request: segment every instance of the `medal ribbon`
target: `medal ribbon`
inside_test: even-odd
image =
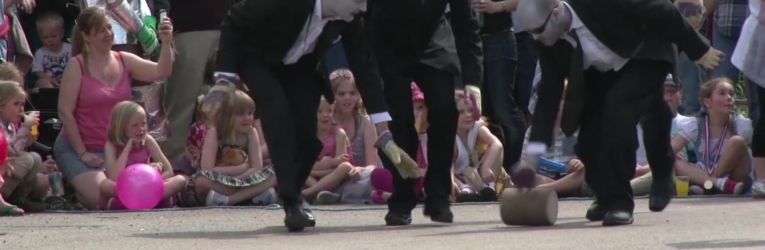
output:
[[[707,115],[705,118],[704,130],[705,134],[705,146],[704,157],[705,163],[710,163],[706,167],[707,173],[711,176],[714,169],[719,159],[724,140],[728,130],[728,122],[726,122],[724,127],[720,138],[718,143],[717,143],[715,152],[711,164],[709,161],[710,143],[710,135],[709,122],[709,118]]]

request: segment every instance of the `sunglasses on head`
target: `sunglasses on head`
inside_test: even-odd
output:
[[[553,12],[551,10],[547,17],[543,23],[543,24],[538,27],[533,29],[527,30],[527,32],[538,35],[542,33],[546,30],[546,27],[551,18]]]

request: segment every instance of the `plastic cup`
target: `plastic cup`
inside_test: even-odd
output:
[[[689,177],[685,176],[677,176],[676,178],[675,176],[676,192],[677,196],[688,196],[689,188]]]

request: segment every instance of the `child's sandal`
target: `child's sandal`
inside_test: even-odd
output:
[[[17,207],[19,206],[13,205],[9,205],[2,208],[0,208],[0,217],[4,217],[9,216],[14,217],[19,216],[23,216],[25,211]]]

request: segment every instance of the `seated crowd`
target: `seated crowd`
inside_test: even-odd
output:
[[[53,156],[44,156],[28,150],[38,137],[39,112],[24,112],[27,96],[22,72],[10,63],[0,64],[0,124],[9,143],[7,160],[0,168],[0,216],[52,210],[87,209],[119,210],[126,209],[116,193],[116,181],[127,166],[140,163],[152,165],[164,178],[165,194],[156,208],[240,205],[268,205],[278,203],[276,169],[271,163],[254,101],[245,92],[238,90],[217,110],[207,113],[201,111],[202,95],[197,100],[198,106],[189,130],[185,154],[178,159],[168,159],[155,139],[147,131],[147,115],[140,103],[132,102],[133,81],[150,82],[169,76],[172,72],[171,43],[164,38],[160,59],[155,63],[130,53],[113,51],[113,36],[108,15],[102,8],[83,9],[78,19],[71,44],[63,43],[64,29],[60,15],[41,15],[36,25],[45,45],[35,53],[32,71],[37,77],[37,88],[60,87],[58,112],[63,128],[53,147]],[[317,113],[317,135],[323,147],[314,164],[302,193],[312,204],[385,204],[393,191],[393,173],[383,167],[374,144],[377,132],[365,111],[352,74],[348,69],[338,69],[329,76],[335,104],[321,98]],[[696,117],[677,114],[682,98],[681,88],[668,76],[665,85],[664,98],[676,116],[673,122],[672,145],[677,159],[675,175],[688,177],[691,194],[723,193],[740,195],[749,192],[754,177],[748,147],[752,137],[752,121],[734,112],[734,83],[728,78],[716,78],[702,84],[698,95],[703,109]],[[503,188],[513,186],[506,173],[515,166],[503,166],[503,144],[487,119],[474,120],[473,113],[481,111],[480,96],[469,96],[458,89],[455,93],[455,104],[459,113],[452,169],[453,202],[496,201]],[[576,155],[576,135],[568,137],[556,128],[556,140],[544,159],[563,165],[563,169],[539,168],[537,178],[540,186],[552,189],[562,196],[584,197],[593,195],[585,183],[585,167]],[[420,198],[424,197],[423,182],[428,165],[428,128],[439,124],[429,124],[425,97],[414,81],[411,85],[415,125],[420,138],[415,159],[421,170],[414,191]],[[642,140],[642,130],[638,124],[639,145],[632,188],[636,196],[646,195],[650,192],[651,174]],[[211,86],[215,54],[209,60],[204,79]],[[65,191],[56,188],[60,180],[68,187]],[[558,128],[562,113],[557,118]]]

